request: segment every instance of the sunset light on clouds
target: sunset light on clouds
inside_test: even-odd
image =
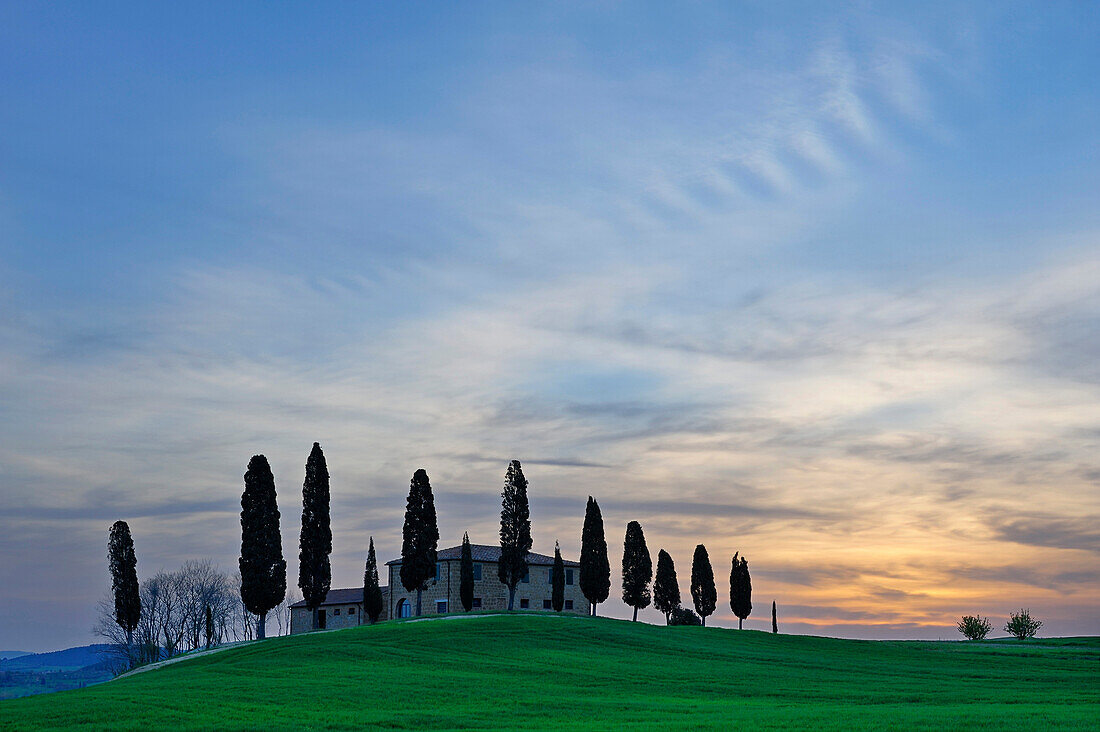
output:
[[[879,5],[697,5],[692,13],[608,3],[549,12],[511,5],[310,11],[267,7],[246,17],[241,9],[6,7],[0,28],[0,412],[0,648],[46,649],[90,641],[95,603],[110,586],[104,563],[107,527],[119,517],[130,522],[142,576],[196,557],[236,568],[242,475],[252,454],[267,454],[277,482],[286,557],[295,558],[304,463],[314,440],[323,446],[332,475],[333,587],[360,584],[369,535],[383,562],[398,555],[409,476],[423,466],[435,490],[442,546],[495,542],[507,461],[521,459],[530,487],[534,551],[577,557],[587,496],[600,499],[614,575],[607,613],[628,618],[616,577],[626,522],[641,521],[651,550],[669,550],[685,587],[695,544],[707,544],[720,590],[714,624],[736,624],[727,600],[732,553],[749,557],[756,606],[745,627],[767,628],[773,598],[785,632],[872,638],[951,638],[959,615],[1032,609],[1052,635],[1100,634],[1100,178],[1098,10],[1073,4]]]

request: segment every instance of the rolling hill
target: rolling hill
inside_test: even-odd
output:
[[[821,729],[986,727],[995,729],[1094,728],[1100,708],[1100,638],[983,642],[884,642],[844,640],[698,627],[667,628],[606,619],[503,615],[414,622],[388,622],[377,626],[276,638],[190,659],[86,689],[0,702],[0,729],[80,728],[85,729],[215,728],[220,729],[336,729],[357,727],[561,729],[592,728],[727,728],[780,729],[795,726]]]

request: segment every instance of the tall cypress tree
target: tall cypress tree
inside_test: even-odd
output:
[[[555,546],[555,553],[552,574],[552,607],[555,612],[561,612],[564,606],[565,572],[564,563],[560,551],[560,547],[556,541]]]
[[[205,632],[206,648],[210,648],[214,643],[215,627],[212,608],[208,603],[205,607]]]
[[[596,615],[596,605],[608,598],[610,587],[610,569],[602,515],[597,502],[589,495],[582,532],[579,579],[581,590],[590,603],[592,616]]]
[[[777,613],[777,608],[776,603],[773,599],[772,608],[772,630],[773,634],[778,634]]]
[[[266,634],[266,614],[284,600],[286,592],[286,563],[282,551],[279,510],[277,506],[276,487],[268,461],[263,454],[251,457],[244,478],[244,490],[241,501],[241,523],[242,535],[239,565],[241,580],[241,598],[247,610],[257,616],[256,637],[263,640]]]
[[[303,487],[303,505],[300,541],[300,555],[299,582],[306,604],[312,615],[312,626],[316,630],[318,618],[317,609],[324,601],[330,588],[331,580],[330,556],[332,549],[332,538],[330,522],[330,502],[329,475],[325,458],[319,444],[315,442],[306,464],[306,472]]]
[[[670,614],[675,608],[680,606],[681,598],[674,563],[670,555],[663,549],[659,551],[656,573],[653,590],[653,600],[655,608],[664,613],[668,624]]]
[[[115,609],[115,622],[126,632],[128,652],[133,642],[133,632],[139,623],[141,615],[141,605],[138,580],[136,570],[136,556],[130,531],[127,522],[119,520],[114,523],[109,531],[108,554],[109,568],[111,575]]]
[[[509,589],[508,610],[513,610],[516,586],[528,572],[527,555],[532,545],[529,504],[527,493],[527,483],[518,460],[513,460],[509,464],[502,493],[502,507],[500,517],[500,537],[501,555],[498,564],[498,578]]]
[[[695,608],[705,626],[706,617],[713,613],[716,607],[717,596],[712,566],[705,546],[701,544],[696,547],[693,558],[691,578],[691,592]]]
[[[380,615],[383,607],[383,597],[380,586],[375,547],[371,536],[365,567],[363,597],[363,613],[367,615],[370,623],[374,624]]]
[[[422,592],[428,580],[435,577],[439,534],[434,499],[426,470],[418,469],[412,477],[403,527],[402,558],[400,577],[406,591],[417,592],[416,615],[421,616]]]
[[[468,533],[464,533],[462,545],[460,567],[460,600],[463,608],[467,613],[472,609],[474,594],[474,578],[472,554]]]
[[[622,600],[633,609],[633,621],[637,620],[638,611],[649,606],[651,599],[650,585],[653,574],[651,557],[647,547],[641,525],[636,521],[630,521],[627,526],[624,542],[624,552],[622,562]]]
[[[730,578],[731,586],[731,608],[739,620],[739,629],[743,628],[743,622],[751,612],[752,607],[751,598],[751,581],[749,573],[747,560],[742,556],[739,560],[736,552],[733,558]]]

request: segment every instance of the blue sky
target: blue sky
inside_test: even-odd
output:
[[[613,547],[631,518],[687,569],[695,542],[719,558],[747,554],[761,606],[776,598],[793,631],[874,637],[951,637],[951,617],[974,610],[998,616],[1024,603],[1041,612],[1051,633],[1098,633],[1100,434],[1100,172],[1099,10],[1089,3],[998,4],[758,3],[362,6],[6,4],[0,11],[0,542],[0,647],[52,648],[89,640],[92,608],[108,584],[102,556],[110,521],[130,519],[144,575],[201,556],[235,567],[240,477],[252,453],[268,454],[278,481],[288,556],[294,556],[300,480],[311,443],[320,440],[333,468],[336,585],[355,584],[369,534],[386,557],[396,552],[408,476],[425,466],[438,492],[444,543],[494,540],[497,496],[508,458],[524,460],[532,487],[536,550],[576,553],[586,495],[601,499]]]

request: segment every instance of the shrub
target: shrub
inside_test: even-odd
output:
[[[963,616],[957,625],[958,631],[962,634],[969,640],[984,640],[992,629],[992,625],[989,620],[978,616]]]
[[[1043,625],[1042,621],[1031,618],[1028,609],[1022,609],[1017,613],[1011,614],[1010,619],[1003,629],[1016,638],[1021,640],[1034,637],[1036,633]]]
[[[690,609],[679,606],[672,609],[669,616],[668,625],[673,626],[679,625],[690,626],[701,626],[702,622],[698,615]]]

